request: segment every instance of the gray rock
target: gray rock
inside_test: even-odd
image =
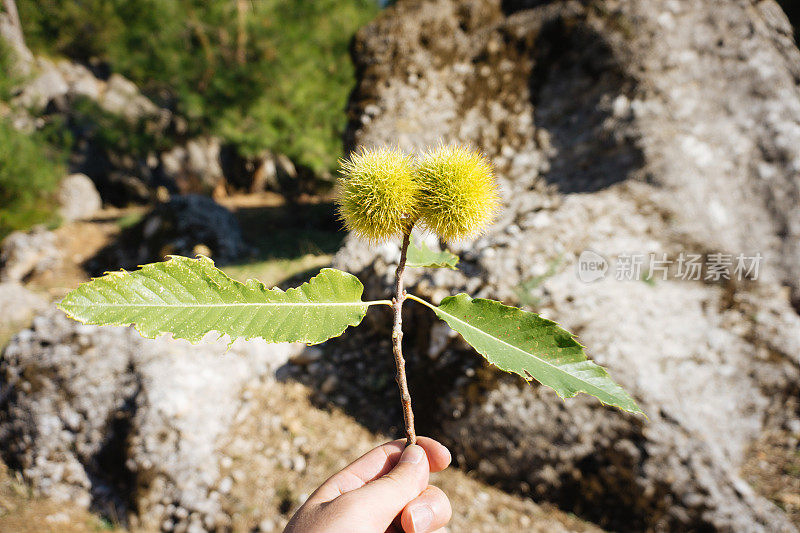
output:
[[[207,340],[196,346],[167,337],[145,340],[130,328],[102,328],[80,325],[54,310],[35,318],[33,328],[17,335],[3,351],[0,367],[3,400],[0,412],[0,442],[6,455],[40,494],[103,510],[110,516],[131,519],[133,524],[147,530],[193,527],[208,530],[230,528],[230,516],[223,513],[216,488],[223,482],[219,466],[224,453],[219,449],[240,405],[242,392],[248,384],[266,377],[298,348],[293,345],[272,345],[256,341],[238,341],[226,352],[226,342]]]
[[[43,57],[37,57],[33,63],[34,67],[32,71],[35,76],[23,85],[20,93],[15,99],[14,103],[19,106],[32,109],[38,112],[43,110],[51,101],[61,98],[74,99],[78,97],[86,97],[97,103],[100,108],[112,114],[121,116],[132,124],[144,119],[156,119],[160,122],[169,121],[170,113],[166,110],[160,108],[142,94],[134,83],[119,74],[112,74],[108,81],[100,80],[84,66],[65,60],[53,61]]]
[[[145,117],[151,116],[157,116],[165,112],[142,94],[134,83],[121,75],[114,73],[110,77],[100,95],[98,102],[101,107],[111,113],[122,116],[132,123]]]
[[[258,523],[258,531],[264,533],[270,533],[277,530],[277,526],[278,527],[272,519],[265,519]]]
[[[106,87],[107,83],[95,77],[90,70],[83,65],[65,60],[61,60],[57,64],[59,70],[68,87],[68,92],[74,96],[84,96],[94,101],[98,101]]]
[[[63,253],[56,245],[56,235],[42,226],[37,226],[27,232],[14,232],[4,239],[0,248],[0,281],[20,281],[32,275],[44,273],[60,265],[63,258]]]
[[[302,181],[299,177],[299,173],[293,162],[287,156],[269,151],[264,151],[257,155],[250,157],[244,156],[237,151],[235,147],[229,145],[224,147],[221,152],[221,163],[227,184],[236,189],[253,193],[263,192],[268,190],[278,192],[290,196],[298,192]]]
[[[560,401],[551,391],[473,368],[472,354],[457,340],[447,341],[429,317],[412,313],[408,330],[417,332],[409,358],[419,391],[437,406],[423,406],[425,427],[449,444],[463,463],[490,480],[562,505],[614,529],[796,531],[781,510],[756,494],[737,474],[746,450],[764,429],[797,418],[786,404],[800,382],[796,347],[800,341],[796,308],[800,292],[800,89],[797,85],[800,57],[784,15],[773,1],[694,2],[671,0],[643,3],[518,2],[430,0],[402,0],[358,34],[353,50],[361,77],[351,100],[348,140],[352,146],[389,142],[410,150],[442,139],[478,145],[494,162],[505,205],[497,224],[479,241],[452,244],[464,259],[461,271],[411,272],[409,289],[436,299],[460,291],[511,302],[531,302],[541,313],[578,332],[590,355],[637,397],[650,419],[646,421],[604,408],[589,398]],[[576,275],[578,256],[589,249],[612,260],[624,253],[666,253],[674,260],[682,253],[763,254],[758,280],[681,281],[673,268],[667,279],[651,283],[617,280],[615,261],[604,280],[583,284]],[[335,260],[336,266],[360,273],[370,299],[387,297],[394,262],[378,250],[350,238]],[[373,353],[376,330],[346,349]],[[436,400],[429,399],[432,379],[436,384]]]
[[[60,184],[57,195],[60,207],[60,213],[62,218],[67,221],[71,221],[89,218],[102,208],[102,200],[92,180],[83,174],[73,174],[63,179]]]
[[[300,366],[306,366],[321,359],[323,355],[323,351],[319,348],[312,346],[310,346],[294,355],[290,360],[292,364]]]
[[[47,300],[41,296],[27,289],[21,284],[15,281],[0,282],[0,309],[13,310],[13,312],[7,312],[0,314],[0,333],[7,335],[27,326],[35,314],[44,311],[48,304]]]
[[[34,65],[35,76],[23,86],[21,92],[13,101],[16,106],[34,110],[36,112],[41,112],[51,100],[65,96],[69,90],[69,86],[54,62],[45,58],[36,58]]]
[[[160,244],[160,252],[169,249],[168,254],[192,255],[196,247],[201,244],[210,249],[212,258],[221,263],[227,263],[239,258],[246,250],[238,222],[231,212],[207,197],[196,195],[186,195],[176,197],[158,207],[143,221],[144,243],[149,243],[154,252]]]
[[[198,193],[209,194],[225,180],[220,160],[220,139],[212,137],[189,140],[184,146],[178,146],[161,155],[162,171],[166,179],[174,184],[175,188],[182,193]]]
[[[253,170],[250,176],[248,187],[249,191],[253,193],[262,192],[268,190],[278,190],[279,186],[278,181],[278,170],[275,158],[270,153],[265,154],[248,163],[252,166]]]

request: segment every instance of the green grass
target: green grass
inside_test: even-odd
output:
[[[54,193],[61,178],[65,175],[64,154],[50,146],[40,133],[28,134],[17,131],[6,120],[0,120],[0,240],[14,230],[26,229],[35,224],[57,225],[58,221],[55,205]]]
[[[311,204],[291,204],[250,208],[241,208],[235,213],[243,230],[245,241],[256,249],[256,253],[252,257],[237,264],[229,265],[222,268],[230,276],[241,281],[251,278],[258,279],[269,286],[277,285],[288,281],[301,282],[312,276],[320,269],[330,264],[333,255],[341,246],[345,234],[335,217],[333,204],[328,203]]]
[[[143,220],[144,216],[144,212],[134,212],[132,213],[128,213],[115,220],[116,225],[120,230],[124,230],[132,227],[137,225]]]
[[[256,279],[262,282],[268,287],[279,285],[289,280],[305,277],[300,283],[312,277],[320,270],[330,264],[333,256],[329,254],[308,254],[297,258],[287,259],[269,259],[236,265],[222,267],[223,271],[231,277],[242,282],[251,279]]]
[[[2,76],[0,76],[0,101],[7,101],[12,97],[14,87],[22,80],[12,74],[12,53],[8,45],[2,40],[0,40],[0,72],[2,72]]]
[[[53,228],[60,221],[55,209],[54,191],[66,172],[66,151],[71,143],[67,130],[60,124],[49,122],[39,131],[30,134],[18,131],[5,119],[0,118],[0,241],[14,230],[25,230],[36,224],[44,224]],[[7,102],[13,97],[15,88],[26,80],[13,74],[12,52],[6,43],[0,39],[0,102]]]
[[[142,118],[134,123],[123,117],[109,112],[100,107],[96,102],[86,97],[77,97],[71,105],[70,114],[73,128],[84,131],[92,132],[93,143],[98,147],[111,153],[123,153],[136,158],[144,158],[154,151],[165,151],[171,149],[175,143],[175,139],[152,127],[146,118]]]

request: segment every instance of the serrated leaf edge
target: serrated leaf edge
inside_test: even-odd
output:
[[[200,338],[195,340],[182,337],[175,337],[171,332],[155,332],[151,334],[142,330],[135,322],[109,322],[100,324],[82,319],[63,306],[65,300],[75,291],[101,278],[114,275],[122,277],[133,273],[124,269],[117,271],[110,271],[81,284],[55,305],[71,319],[85,325],[133,327],[141,336],[150,339],[155,339],[163,335],[168,335],[185,340],[193,344],[199,344],[209,333],[218,333],[216,341],[228,334],[215,330],[210,330]],[[290,288],[285,291],[277,287],[269,288],[260,280],[248,279],[243,283],[233,279],[220,270],[222,274],[232,282],[247,285],[255,284],[265,291],[276,294],[285,294],[291,291],[301,291],[303,287],[311,283],[318,277],[329,272],[336,272],[345,274],[354,278],[359,282],[360,288],[359,298],[363,295],[363,285],[358,278],[347,272],[331,268],[322,268],[319,273],[297,287]],[[382,301],[366,302],[361,301],[362,312],[358,318],[351,321],[336,334],[322,341],[317,341],[306,339],[299,339],[295,342],[313,345],[341,335],[348,327],[357,326],[363,319],[370,305],[386,303]],[[211,258],[199,254],[195,259],[168,254],[166,262],[174,261],[178,262],[193,261],[205,262],[210,266],[217,268]],[[258,306],[271,305],[292,305],[274,302],[257,303],[225,304],[226,307]],[[242,338],[246,340],[262,339],[271,344],[276,344],[258,335],[251,336],[238,336],[229,340],[228,348],[238,339]],[[360,304],[333,302],[325,305],[338,305],[356,307]],[[137,304],[137,307],[187,307],[175,305],[156,305],[150,306]],[[139,269],[150,267],[158,263],[139,264]],[[192,307],[214,307],[220,305],[200,304]],[[301,303],[298,305],[318,305],[320,304]]]
[[[470,328],[492,338],[516,351],[537,359],[548,366],[580,382],[586,387],[597,388],[584,380],[568,373],[555,365],[483,331],[453,315],[444,311],[421,298],[408,294],[407,297],[429,307],[437,316],[441,313]],[[630,413],[646,415],[631,396],[614,382],[631,401],[633,408],[629,409],[624,407],[607,403],[587,390],[575,390],[572,394],[562,395],[555,389],[549,387],[563,400],[574,397],[580,393],[586,393],[596,398],[601,404],[611,406]],[[442,301],[442,305],[447,300],[462,297],[468,298],[470,302],[477,301],[488,301],[518,311],[525,313],[526,311],[512,306],[508,306],[495,300],[480,298],[473,298],[463,292],[457,295],[445,297]],[[476,352],[480,354],[492,365],[505,372],[517,374],[527,381],[537,380],[525,369],[526,376],[511,370],[505,369],[489,361],[485,351],[471,345]],[[575,335],[563,328],[557,322],[544,318],[539,318],[566,331],[582,350],[585,346],[578,342]],[[586,359],[602,370],[607,378],[612,379],[607,370],[587,357]]]

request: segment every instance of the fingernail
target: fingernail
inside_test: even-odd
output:
[[[447,453],[448,458],[448,462],[449,464],[452,460],[452,455],[450,451],[447,447],[444,447],[444,448]]]
[[[414,533],[419,533],[427,531],[427,529],[432,523],[434,516],[433,512],[430,506],[426,505],[420,505],[413,508],[410,512]]]
[[[425,454],[423,448],[417,445],[411,445],[406,447],[401,456],[399,463],[410,463],[414,464],[419,463]]]

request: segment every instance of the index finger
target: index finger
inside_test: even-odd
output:
[[[332,500],[343,494],[357,489],[391,471],[397,463],[405,447],[405,439],[399,439],[377,447],[370,451],[330,478],[309,497],[308,503],[312,505],[324,503]],[[425,451],[430,467],[431,472],[437,472],[446,468],[450,464],[451,456],[447,448],[435,440],[425,437],[418,437],[417,442]]]

